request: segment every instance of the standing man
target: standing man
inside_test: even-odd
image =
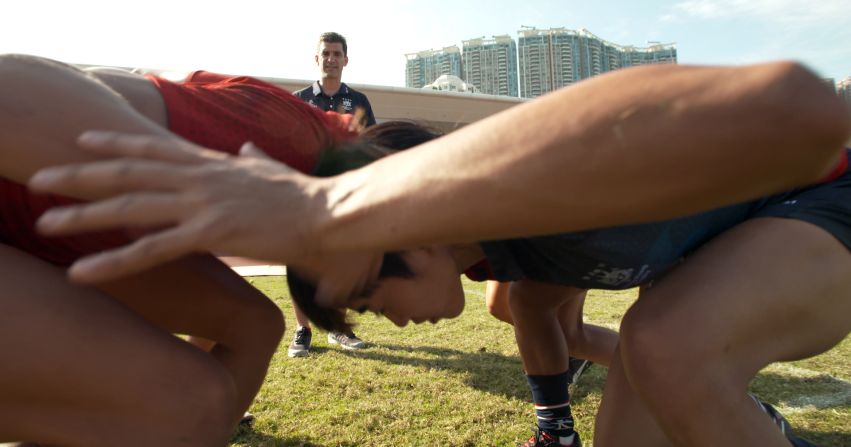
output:
[[[304,101],[324,111],[334,111],[339,113],[354,114],[357,109],[363,110],[362,123],[366,126],[374,125],[376,121],[367,96],[351,88],[341,81],[343,69],[348,63],[346,38],[335,32],[326,32],[320,35],[315,58],[320,74],[320,79],[308,87],[293,93]],[[296,319],[298,324],[293,341],[288,349],[288,357],[302,357],[308,355],[312,337],[309,320],[293,302]],[[367,345],[353,333],[329,332],[328,342],[349,350],[362,349]]]
[[[377,123],[367,96],[351,88],[341,81],[343,69],[348,63],[346,39],[340,34],[333,32],[327,32],[320,35],[315,60],[320,72],[320,79],[310,86],[293,93],[306,102],[325,111],[333,111],[341,113],[352,114],[358,109],[363,109],[363,124],[368,127]]]

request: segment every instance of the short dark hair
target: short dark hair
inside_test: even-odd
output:
[[[334,32],[323,32],[319,37],[318,42],[330,43],[339,43],[342,45],[344,56],[347,56],[347,43],[345,37],[338,33]],[[318,51],[318,45],[317,48]]]
[[[404,150],[435,139],[443,135],[441,131],[413,121],[399,120],[394,120],[381,123],[367,128],[360,135],[361,139],[365,140],[379,146],[397,151]]]
[[[367,128],[356,141],[339,148],[330,148],[323,151],[312,175],[321,176],[331,176],[363,166],[396,151],[407,149],[434,139],[442,135],[439,131],[412,121],[399,120],[381,123]],[[316,284],[306,280],[295,268],[287,267],[287,281],[292,298],[304,315],[318,327],[331,331],[348,332],[352,325],[346,321],[344,310],[323,308],[315,302]],[[385,253],[379,274],[379,278],[397,277],[408,278],[414,275],[398,252]]]
[[[296,269],[287,268],[287,281],[291,297],[305,316],[318,327],[327,331],[350,332],[352,325],[346,319],[345,310],[324,308],[318,305],[315,300],[316,284],[305,279]],[[398,252],[385,253],[378,278],[408,278],[413,277],[413,272]]]
[[[411,121],[397,120],[373,125],[362,132],[356,140],[338,147],[329,147],[322,151],[312,175],[322,177],[334,176],[350,170],[359,168],[395,152],[410,148],[434,139],[442,135],[439,131]]]

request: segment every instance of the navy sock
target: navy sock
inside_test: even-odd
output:
[[[566,371],[555,375],[527,375],[527,380],[531,389],[539,428],[559,437],[570,437],[574,432],[574,423],[571,412],[568,388],[570,378],[570,374]]]

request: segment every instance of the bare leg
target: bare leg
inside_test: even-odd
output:
[[[605,366],[609,366],[618,338],[617,332],[600,326],[584,324],[582,312],[586,295],[586,290],[571,287],[552,285],[528,281],[511,284],[509,293],[509,284],[492,282],[498,287],[491,288],[489,281],[487,297],[489,309],[510,308],[507,315],[515,321],[515,332],[524,366],[529,374],[553,374],[567,370],[567,359],[571,356],[589,360]],[[561,352],[562,343],[565,350]]]
[[[0,245],[0,284],[4,285],[0,299],[0,347],[5,359],[0,366],[0,383],[4,383],[0,405],[0,439],[13,439],[67,446],[199,446],[224,445],[229,435],[236,393],[233,381],[225,369],[211,357],[173,336],[147,323],[119,303],[91,289],[69,285],[62,271],[4,245]]]
[[[560,317],[560,311],[563,304],[584,295],[585,290],[564,286],[546,284],[527,280],[511,283],[509,294],[509,303],[514,321],[515,335],[527,375],[552,375],[567,371],[569,358],[568,344]]]
[[[564,302],[558,310],[559,320],[572,357],[584,359],[608,367],[612,360],[618,341],[618,333],[605,327],[584,323],[583,314],[583,308],[587,293],[577,293]]]
[[[746,445],[788,447],[788,442],[773,423],[746,396],[747,385],[757,372],[771,362],[805,358],[827,350],[843,339],[851,329],[851,257],[846,247],[822,229],[801,221],[771,218],[763,218],[746,222],[713,241],[643,295],[628,313],[622,326],[621,367],[616,362],[609,374],[623,374],[618,383],[629,383],[636,394],[630,395],[628,387],[616,390],[607,388],[599,418],[596,445],[607,446],[632,445],[658,445],[641,442],[640,437],[653,431],[646,424],[641,431],[625,431],[624,427],[651,414],[674,444],[699,446]],[[622,405],[637,400],[644,404],[645,416],[617,411]]]
[[[193,258],[171,264],[167,270],[158,269],[134,280],[122,290],[121,297],[133,301],[134,309],[150,300],[144,295],[158,296],[179,294],[181,309],[165,308],[162,312],[174,314],[175,318],[183,317],[191,321],[194,317],[207,319],[207,332],[211,326],[219,331],[214,340],[191,335],[188,341],[200,349],[210,352],[226,366],[235,378],[240,397],[237,410],[240,416],[250,403],[262,382],[269,361],[283,333],[283,320],[279,309],[255,289],[217,261],[210,258]],[[161,96],[152,83],[138,75],[114,71],[93,70],[88,73],[120,95],[137,111],[155,123],[165,127],[167,123],[166,110]],[[161,285],[171,282],[195,290],[179,291]],[[165,327],[173,332],[195,334],[182,322],[183,328]],[[190,287],[184,275],[190,275],[195,279]],[[167,290],[146,290],[150,285]],[[207,310],[200,315],[198,311],[203,306]],[[168,299],[171,305],[176,304],[176,299]],[[231,295],[223,294],[226,289]],[[153,315],[159,319],[163,315]]]
[[[150,82],[141,77],[103,74],[96,76],[104,82],[61,63],[25,56],[1,56],[0,61],[0,79],[4,84],[4,93],[0,100],[0,154],[16,161],[0,165],[1,175],[18,180],[26,178],[33,169],[43,165],[85,160],[88,156],[76,150],[74,139],[84,129],[95,127],[165,134],[165,110],[158,92]],[[226,430],[249,404],[261,382],[270,356],[278,342],[283,326],[279,311],[255,290],[215,261],[196,259],[189,261],[179,261],[163,269],[155,269],[138,277],[103,286],[136,311],[168,332],[206,335],[222,345],[213,350],[213,356],[225,366],[236,386],[237,396],[228,410],[228,419],[222,426]]]
[[[284,330],[283,317],[278,307],[264,295],[233,272],[225,265],[211,256],[195,256],[169,263],[132,277],[103,285],[102,289],[144,318],[168,332],[199,336],[214,342],[209,353],[222,364],[232,377],[237,391],[236,405],[232,410],[232,420],[234,424],[243,416],[263,382],[269,362],[277,347]]]
[[[295,302],[292,303],[295,316],[298,326],[310,329],[310,320],[302,312]]]
[[[635,393],[624,375],[619,346],[614,354],[608,371],[601,404],[598,411],[595,427],[594,440],[594,445],[611,446],[623,445],[623,440],[629,438],[631,447],[666,447],[672,445],[655,420]],[[672,388],[669,393],[674,392]]]
[[[499,320],[513,325],[513,320],[509,304],[509,299],[508,295],[509,291],[510,283],[503,283],[490,280],[486,282],[485,297],[486,305],[490,314]]]

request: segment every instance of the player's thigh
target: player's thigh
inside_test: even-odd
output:
[[[189,407],[200,411],[201,406],[183,405],[188,402],[205,403],[230,400],[231,386],[224,370],[206,354],[171,335],[151,325],[109,297],[90,288],[69,284],[62,270],[0,243],[0,350],[3,354],[0,373],[0,434],[25,436],[46,431],[72,433],[76,423],[97,413],[108,422],[127,427],[170,415],[178,419]]]
[[[281,311],[271,300],[222,262],[209,255],[194,255],[158,266],[140,274],[101,285],[102,289],[147,320],[170,332],[198,336],[224,343],[239,338],[272,337],[283,332],[283,317]]]
[[[796,359],[813,355],[828,349],[843,339],[851,328],[851,252],[829,233],[818,226],[798,220],[777,218],[759,218],[747,221],[721,235],[700,249],[643,295],[628,313],[622,329],[622,339],[627,349],[637,347],[646,356],[655,351],[689,362],[725,361],[723,367],[733,365],[735,372],[748,376],[772,361]]]

